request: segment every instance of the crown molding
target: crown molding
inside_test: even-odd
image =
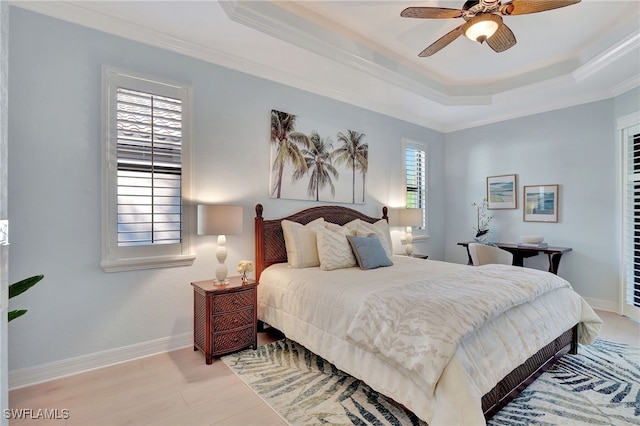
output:
[[[602,71],[607,67],[622,59],[640,48],[640,33],[634,32],[613,46],[608,50],[598,55],[573,72],[574,79],[579,83],[596,74]]]
[[[231,20],[251,27],[336,62],[347,65],[390,86],[390,90],[402,90],[424,98],[422,106],[409,105],[399,106],[379,100],[373,100],[365,93],[288,71],[218,49],[189,42],[91,10],[90,3],[57,1],[9,1],[11,5],[190,57],[303,90],[445,133],[484,125],[613,97],[639,86],[640,76],[635,76],[608,89],[595,92],[570,94],[542,102],[522,102],[528,97],[522,95],[540,92],[557,93],[559,88],[574,84],[598,73],[605,72],[606,67],[633,53],[640,46],[640,34],[634,33],[607,51],[580,66],[577,60],[563,62],[561,75],[553,77],[557,69],[546,69],[542,72],[516,77],[497,85],[489,84],[480,85],[486,91],[496,91],[493,95],[465,96],[465,92],[473,91],[475,86],[445,86],[434,81],[426,82],[423,75],[400,65],[361,45],[357,45],[299,17],[268,2],[249,2],[233,0],[220,0],[220,6]],[[495,113],[480,113],[481,119],[460,118],[450,125],[447,117],[458,116],[456,107],[482,108],[486,107]],[[291,15],[286,17],[261,12],[257,6],[276,8],[276,12]],[[291,20],[300,23],[292,26],[278,19]],[[505,110],[504,105],[518,105]],[[364,54],[353,53],[361,48]],[[445,114],[441,120],[438,113]],[[424,111],[434,112],[427,115]]]
[[[440,83],[391,59],[386,56],[352,40],[348,40],[323,27],[270,2],[248,2],[240,0],[220,0],[219,3],[223,10],[231,20],[269,35],[301,48],[368,74],[387,83],[411,92],[444,106],[470,106],[491,104],[492,99],[490,94],[473,95],[453,94],[451,88]]]

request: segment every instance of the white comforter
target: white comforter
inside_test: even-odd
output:
[[[601,321],[581,297],[562,280],[560,285],[512,308],[501,309],[503,313],[494,317],[488,316],[483,324],[478,324],[475,331],[465,335],[456,347],[454,356],[443,364],[441,375],[425,368],[417,377],[410,368],[398,368],[397,363],[375,350],[353,343],[346,334],[360,312],[369,297],[395,291],[390,289],[426,281],[435,281],[435,277],[459,276],[475,273],[472,266],[394,256],[394,266],[367,271],[351,268],[323,272],[318,268],[292,269],[283,264],[271,266],[262,273],[258,293],[258,318],[281,330],[289,337],[331,362],[344,371],[367,382],[371,387],[405,405],[421,418],[433,426],[440,424],[484,424],[480,400],[501,378],[567,329],[581,321],[581,343],[590,343],[597,334]],[[503,265],[500,270],[505,274],[550,276],[544,272]],[[433,379],[431,391],[424,385]]]

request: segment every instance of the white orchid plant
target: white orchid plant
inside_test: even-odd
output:
[[[494,216],[487,214],[487,200],[486,198],[480,203],[472,203],[472,206],[476,208],[477,218],[477,226],[473,228],[476,232],[476,238],[480,237],[487,234],[489,230],[488,226]]]

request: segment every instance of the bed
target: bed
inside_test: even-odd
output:
[[[318,239],[331,226],[342,231],[356,222],[366,229],[383,229],[388,220],[386,206],[381,218],[371,217],[353,209],[339,206],[324,206],[309,208],[282,218],[264,220],[262,204],[256,206],[255,229],[256,278],[260,283],[258,289],[258,320],[278,330],[347,373],[365,382],[374,389],[402,404],[432,426],[440,424],[483,424],[565,353],[577,353],[579,343],[591,343],[596,337],[602,322],[584,300],[562,279],[546,272],[504,265],[471,266],[399,256],[388,256],[393,264],[387,267],[363,270],[355,266],[323,270],[316,266],[290,267],[292,252],[287,255],[283,224],[308,227],[321,221]],[[463,287],[463,291],[486,291],[480,287],[494,288],[490,296],[464,295],[472,300],[497,298],[506,277],[515,282],[529,275],[545,280],[559,280],[557,286],[489,317],[486,324],[474,325],[473,332],[465,334],[459,324],[443,333],[463,336],[447,357],[440,347],[433,358],[444,358],[436,362],[425,358],[422,343],[423,336],[412,340],[397,338],[398,330],[388,332],[390,317],[394,321],[407,312],[389,313],[383,310],[396,305],[408,312],[428,312],[432,317],[424,319],[410,318],[407,335],[416,332],[415,326],[428,328],[439,320],[430,295],[448,292],[449,286]],[[405,302],[397,298],[415,291],[424,292],[428,285],[429,297],[421,295]],[[458,319],[466,315],[467,304],[458,303],[447,308],[462,310],[453,316]],[[407,350],[424,355],[417,361],[407,356]],[[470,285],[482,278],[483,286]],[[440,334],[445,327],[433,325]],[[417,299],[426,305],[415,305]],[[402,308],[404,302],[412,308]]]

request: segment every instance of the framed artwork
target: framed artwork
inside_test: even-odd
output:
[[[353,130],[336,128],[330,123],[323,123],[319,120],[306,120],[293,114],[276,110],[271,110],[269,195],[271,198],[361,204],[366,203],[366,179],[368,171],[368,144],[365,140],[365,134]]]
[[[558,210],[559,202],[558,193],[559,185],[555,184],[551,185],[523,186],[523,220],[526,222],[558,222]]]
[[[504,175],[487,177],[487,209],[517,209],[517,178],[515,174],[510,175]]]

